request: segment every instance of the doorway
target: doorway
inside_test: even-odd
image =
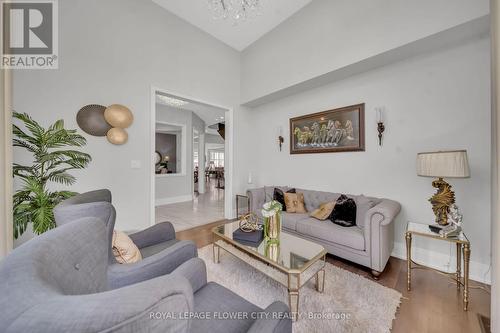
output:
[[[219,106],[156,88],[151,90],[151,131],[150,152],[153,159],[151,166],[151,220],[151,224],[167,221],[171,222],[177,231],[185,230],[201,225],[233,217],[232,189],[231,185],[232,175],[232,109]]]

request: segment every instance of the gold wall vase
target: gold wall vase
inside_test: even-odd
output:
[[[107,123],[114,127],[121,128],[128,128],[132,123],[134,118],[132,113],[128,107],[118,104],[114,104],[107,107],[104,112],[104,117]]]
[[[448,220],[447,216],[449,212],[450,206],[455,203],[455,195],[452,189],[450,184],[443,180],[443,178],[440,178],[432,182],[433,187],[437,188],[437,192],[428,200],[432,205],[433,211],[436,217],[436,223],[444,226],[448,224]]]
[[[107,135],[106,135],[109,142],[115,145],[122,145],[126,143],[128,139],[128,135],[126,131],[124,129],[120,128],[113,128],[108,131]]]
[[[281,229],[281,212],[277,213],[270,217],[266,217],[264,221],[264,234],[267,239],[275,240],[279,240],[280,233]]]

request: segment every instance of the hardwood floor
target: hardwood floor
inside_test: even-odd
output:
[[[490,294],[480,289],[470,289],[470,300],[468,312],[463,311],[462,294],[457,292],[456,286],[453,281],[433,271],[418,269],[412,271],[412,292],[406,292],[406,261],[391,257],[383,273],[377,283],[398,290],[404,295],[394,321],[392,332],[417,333],[432,332],[481,332],[478,314],[488,317],[490,316]],[[198,247],[202,247],[212,243],[211,228],[228,221],[220,221],[176,233],[179,239],[194,240]],[[327,261],[334,265],[373,280],[369,269],[333,256],[328,255]],[[484,285],[472,281],[471,285],[485,287]]]

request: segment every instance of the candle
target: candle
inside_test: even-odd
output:
[[[376,108],[376,115],[377,123],[379,123],[383,122],[382,117],[382,108]]]

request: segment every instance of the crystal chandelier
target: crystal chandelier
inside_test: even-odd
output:
[[[251,18],[260,14],[261,4],[261,0],[208,0],[208,4],[210,9],[213,13],[213,17],[216,19],[232,19],[235,23]]]

